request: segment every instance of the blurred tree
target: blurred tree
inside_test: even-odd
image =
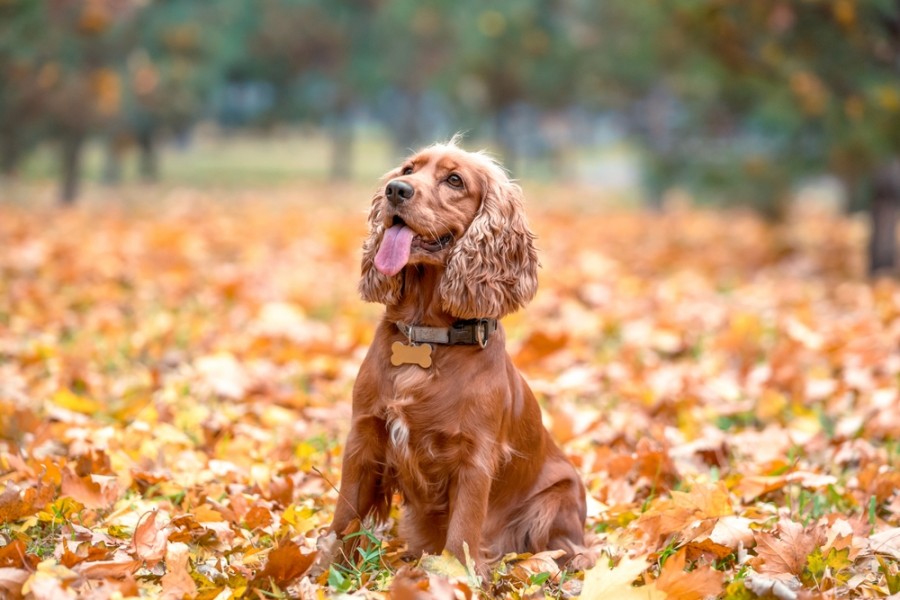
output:
[[[694,0],[679,0],[669,4],[672,27],[681,35],[681,46],[710,64],[716,95],[747,132],[756,133],[768,146],[765,152],[774,158],[768,163],[760,162],[750,176],[786,181],[780,173],[825,168],[843,178],[851,195],[868,200],[872,218],[871,270],[896,269],[895,233],[900,204],[900,178],[896,174],[896,162],[900,156],[900,0],[811,0],[803,3],[780,0],[698,2]]]
[[[183,137],[194,123],[204,115],[209,97],[221,80],[227,67],[244,49],[231,47],[236,25],[241,22],[241,6],[227,2],[214,4],[184,0],[155,0],[138,11],[123,33],[123,50],[116,64],[123,82],[122,109],[117,118],[106,127],[107,145],[107,162],[104,178],[112,183],[120,178],[122,152],[134,141],[139,153],[139,173],[145,180],[156,180],[159,174],[158,143],[164,131]]]
[[[458,46],[460,69],[458,89],[460,101],[493,122],[494,135],[503,155],[504,162],[513,172],[517,170],[520,148],[516,138],[525,130],[533,129],[535,124],[530,118],[516,119],[516,107],[550,110],[571,106],[575,98],[574,74],[575,56],[565,19],[569,13],[563,1],[522,0],[514,3],[488,3],[466,0],[454,4],[449,16],[449,23],[458,23]]]
[[[0,3],[0,75],[0,168],[5,175],[13,175],[22,157],[38,136],[36,123],[42,110],[43,88],[51,84],[52,72],[47,70],[41,78],[41,65],[28,41],[41,35],[42,9],[38,3],[27,3],[20,6],[13,3]]]
[[[453,4],[445,0],[395,0],[384,5],[374,20],[373,51],[378,60],[374,67],[377,80],[368,87],[375,92],[377,114],[385,124],[398,154],[404,154],[412,148],[450,132],[437,130],[431,110],[438,97],[445,97],[452,92],[451,84],[456,74],[454,70],[456,59],[454,51],[458,42],[459,26],[449,15]]]
[[[0,94],[0,129],[4,135],[3,149],[5,170],[11,170],[31,139],[45,134],[58,144],[60,155],[60,198],[63,203],[73,203],[78,193],[82,152],[86,136],[116,117],[121,109],[121,79],[113,64],[122,51],[122,30],[135,14],[136,0],[56,0],[52,2],[34,2],[18,0],[3,5],[5,30],[0,48],[0,65],[8,83]]]

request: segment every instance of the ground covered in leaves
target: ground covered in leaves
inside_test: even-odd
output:
[[[672,207],[659,214],[560,205],[560,196],[526,187],[543,263],[540,293],[528,309],[506,319],[511,352],[544,406],[547,425],[581,471],[589,491],[588,528],[601,561],[588,573],[559,571],[550,555],[509,556],[482,582],[446,556],[407,563],[393,522],[375,532],[364,528],[355,566],[346,569],[317,562],[317,543],[334,509],[352,383],[380,311],[355,296],[357,265],[370,189],[298,187],[261,193],[134,192],[127,198],[101,195],[70,211],[42,205],[0,204],[0,597],[313,598],[348,593],[391,598],[438,597],[732,598],[885,597],[900,593],[900,410],[900,286],[887,280],[869,284],[861,275],[865,231],[860,223],[807,209],[776,228],[748,215]]]

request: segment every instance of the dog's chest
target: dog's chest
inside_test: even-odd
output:
[[[383,417],[388,436],[387,461],[405,492],[417,487],[422,491],[442,486],[466,458],[468,437],[461,427],[460,407],[454,398],[436,392],[432,375],[417,367],[403,367],[394,374],[393,393],[385,400]]]

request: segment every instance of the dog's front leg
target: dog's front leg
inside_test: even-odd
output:
[[[364,520],[369,514],[374,512],[377,518],[384,518],[389,508],[390,500],[390,491],[385,489],[383,480],[384,450],[386,446],[385,426],[384,421],[375,417],[368,416],[360,418],[355,418],[346,442],[342,466],[342,476],[337,504],[331,530],[340,537],[354,519]]]
[[[468,554],[474,562],[479,575],[486,576],[486,566],[482,560],[481,551],[482,531],[488,508],[491,483],[491,476],[489,471],[475,464],[464,464],[458,471],[450,492],[450,518],[445,548],[465,564],[466,560],[464,545],[468,546]]]

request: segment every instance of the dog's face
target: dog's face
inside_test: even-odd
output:
[[[452,247],[464,234],[474,219],[481,204],[487,174],[474,155],[453,147],[432,147],[412,156],[387,175],[387,180],[381,194],[381,218],[384,232],[375,261],[375,267],[384,275],[393,276],[408,264],[446,265]]]
[[[444,269],[439,291],[444,309],[457,318],[501,317],[529,301],[536,291],[538,262],[522,204],[521,190],[494,161],[482,154],[466,152],[452,143],[432,146],[411,156],[384,177],[384,183],[373,199],[369,217],[370,232],[363,249],[361,292],[364,299],[389,305],[399,302],[403,289],[404,270],[409,266],[432,266]]]

